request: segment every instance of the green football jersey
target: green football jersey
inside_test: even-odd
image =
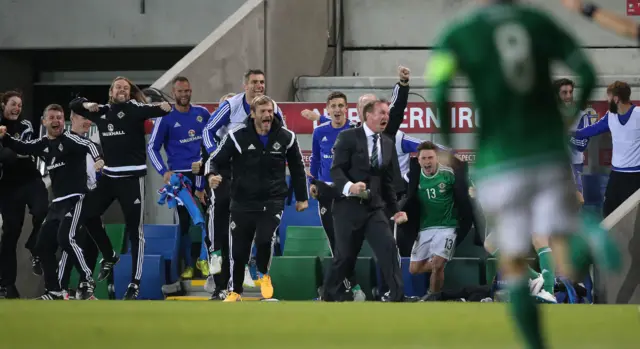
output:
[[[430,176],[425,175],[422,170],[418,188],[418,197],[420,205],[420,230],[437,227],[457,227],[457,212],[454,206],[453,186],[455,182],[455,177],[452,169],[439,164],[437,172]]]
[[[580,85],[582,93],[577,100],[576,108],[584,108],[590,93],[595,85],[595,72],[577,43],[548,16],[536,9],[514,4],[491,4],[483,7],[448,28],[439,40],[438,48],[433,54],[428,66],[427,77],[435,86],[435,98],[439,115],[449,116],[447,91],[450,82],[459,72],[468,78],[473,101],[479,112],[478,146],[476,158],[477,174],[482,177],[506,168],[532,165],[540,161],[568,160],[566,128],[550,75],[552,61],[562,61],[581,77]],[[450,117],[440,117],[443,132],[448,141],[450,126]]]

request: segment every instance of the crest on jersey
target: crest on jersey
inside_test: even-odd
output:
[[[60,143],[58,148],[60,152],[62,152],[64,148],[63,147],[62,143]]]
[[[273,145],[273,149],[277,151],[281,148],[281,145],[277,142],[276,141]]]
[[[445,191],[445,187],[446,187],[445,183],[441,183],[437,186],[441,189],[439,191],[442,193],[446,192]]]
[[[118,118],[122,119],[125,115],[126,114],[122,111],[118,112],[120,113],[117,113]]]
[[[109,132],[113,132],[114,128],[112,124],[108,124],[108,130]]]
[[[189,137],[194,137],[195,135],[195,130],[189,130],[188,133]]]
[[[200,124],[203,120],[203,117],[199,115],[199,117],[198,115],[196,119]]]
[[[598,113],[592,108],[590,107],[584,110],[584,111],[588,119],[588,125],[592,125],[598,121],[599,117]]]

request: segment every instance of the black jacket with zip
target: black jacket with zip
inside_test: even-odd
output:
[[[283,127],[278,119],[274,118],[266,145],[262,143],[256,131],[253,118],[248,118],[245,124],[229,131],[217,149],[211,155],[207,161],[205,167],[206,177],[213,174],[219,174],[219,169],[230,165],[232,170],[231,193],[231,211],[274,211],[278,212],[284,210],[284,202],[288,192],[288,187],[286,179],[286,169],[288,165],[291,178],[291,183],[294,190],[296,201],[308,201],[308,195],[306,177],[301,153],[296,136],[293,132]]]

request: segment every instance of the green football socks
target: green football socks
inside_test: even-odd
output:
[[[544,349],[541,329],[539,312],[534,299],[530,294],[527,277],[522,279],[509,280],[508,285],[510,296],[510,301],[509,305],[513,319],[521,333],[526,343],[526,348],[531,349]]]

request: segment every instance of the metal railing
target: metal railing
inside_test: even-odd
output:
[[[41,158],[37,158],[36,164],[38,169],[42,175],[44,177],[48,175],[48,172],[46,168],[46,164],[44,162]],[[98,128],[94,125],[93,124],[90,128],[87,136],[92,139],[94,135],[98,133]],[[42,137],[46,135],[46,128],[42,125],[41,124],[39,135],[39,137]],[[66,121],[68,122],[65,122],[65,130],[70,130],[71,128],[71,122]]]

